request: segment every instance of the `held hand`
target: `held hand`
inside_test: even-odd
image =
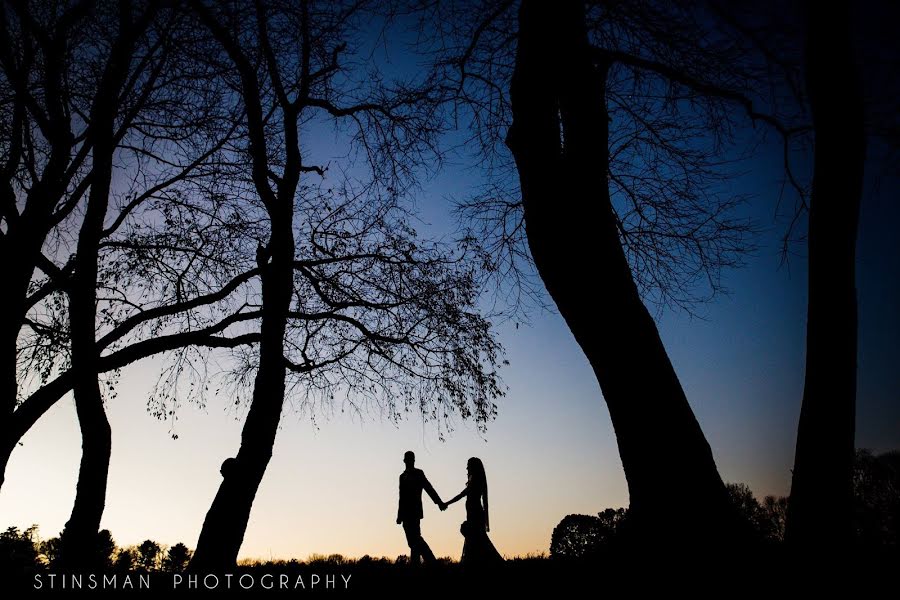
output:
[[[401,523],[402,525],[402,521],[401,518],[398,517],[396,520],[396,524],[400,525]]]
[[[445,502],[440,502],[439,505],[440,510],[442,511],[446,511],[448,504]]]

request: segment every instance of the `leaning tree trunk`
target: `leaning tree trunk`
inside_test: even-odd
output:
[[[236,457],[225,460],[220,470],[223,480],[207,513],[189,569],[193,571],[224,570],[234,566],[245,534],[255,496],[272,455],[284,399],[286,368],[284,341],[293,288],[295,242],[293,228],[294,201],[301,171],[298,125],[299,108],[282,102],[285,157],[283,176],[279,179],[274,192],[269,183],[268,154],[263,112],[260,100],[262,93],[255,66],[223,26],[218,23],[202,2],[193,2],[192,6],[232,60],[240,75],[247,126],[252,179],[256,190],[266,209],[270,227],[269,244],[256,253],[261,275],[262,302],[258,367],[249,412],[242,431],[241,445]]]
[[[513,122],[506,140],[518,167],[529,246],[542,280],[595,372],[611,415],[629,489],[633,530],[639,539],[685,541],[679,526],[690,530],[690,539],[728,539],[740,525],[731,508],[709,446],[690,407],[652,319],[640,297],[620,242],[607,184],[608,154],[608,116],[605,106],[605,81],[609,65],[595,65],[591,58],[582,3],[571,0],[557,3],[524,0],[520,11],[518,49],[511,91]]]
[[[29,246],[26,242],[21,245],[17,235],[8,234],[3,236],[1,256],[5,265],[3,281],[5,292],[5,303],[3,319],[0,323],[0,406],[2,410],[2,419],[0,423],[5,433],[9,427],[17,402],[18,385],[17,380],[17,343],[22,323],[27,312],[25,302],[34,268],[26,268],[25,263],[29,262],[33,265],[35,260],[28,261],[26,257],[33,258],[35,254],[33,247],[20,248],[20,245]],[[0,484],[2,484],[2,473],[0,473]],[[20,252],[27,256],[22,258]]]
[[[786,530],[786,542],[823,551],[847,546],[851,541],[852,466],[855,448],[856,362],[857,347],[857,311],[855,281],[855,252],[866,149],[863,100],[848,24],[850,13],[847,1],[826,8],[807,3],[808,28],[805,55],[805,75],[815,134],[812,192],[810,200],[807,347],[805,380]]]
[[[32,226],[33,221],[45,221],[50,218],[50,210],[46,205],[31,209],[31,213],[21,216],[13,231],[3,238],[0,260],[6,266],[3,279],[5,304],[3,317],[0,321],[0,478],[0,489],[5,481],[5,474],[10,456],[23,435],[16,423],[18,396],[18,339],[22,325],[28,312],[27,300],[29,288],[46,234],[46,228]],[[39,194],[34,203],[47,204]]]
[[[4,313],[0,323],[0,413],[0,488],[5,480],[5,471],[10,455],[21,438],[20,429],[14,423],[18,397],[18,337],[28,311],[29,288],[52,220],[51,216],[56,202],[65,192],[65,174],[69,165],[73,139],[69,118],[61,107],[62,56],[65,46],[54,42],[54,50],[46,59],[48,89],[50,154],[39,181],[29,190],[23,211],[13,221],[7,220],[7,230],[0,243],[0,261],[4,266]],[[12,184],[4,182],[4,202],[15,201]]]
[[[17,344],[20,331],[28,310],[26,301],[29,287],[45,237],[45,230],[38,230],[20,222],[34,218],[30,215],[20,219],[15,235],[8,235],[4,240],[0,259],[6,266],[4,281],[5,301],[4,314],[0,324],[0,408],[2,412],[0,418],[0,489],[5,481],[5,474],[10,456],[23,435],[17,424],[18,382],[17,378],[18,356]],[[40,217],[49,218],[48,212]]]
[[[11,454],[19,440],[15,436],[13,429],[14,412],[18,401],[18,381],[17,376],[18,358],[17,343],[25,312],[25,301],[32,271],[25,272],[24,265],[15,252],[14,244],[18,240],[10,240],[4,235],[2,257],[8,266],[4,278],[7,305],[4,309],[4,315],[0,324],[0,411],[0,485],[1,489],[5,480],[6,468]]]
[[[262,266],[262,310],[258,368],[249,412],[242,433],[241,444],[237,457],[226,459],[221,468],[223,480],[205,519],[190,567],[192,571],[224,570],[234,565],[244,537],[254,499],[272,454],[282,410],[285,388],[284,338],[293,285],[293,268],[294,246],[291,211],[293,197],[293,193],[288,197],[280,199],[281,214],[272,214],[272,232],[269,245],[272,261]]]

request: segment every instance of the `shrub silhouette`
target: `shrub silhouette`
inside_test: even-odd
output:
[[[25,572],[34,570],[41,567],[36,541],[37,526],[33,525],[21,532],[17,527],[10,527],[0,534],[0,563],[11,572]]]
[[[732,503],[751,525],[756,536],[759,541],[783,541],[784,519],[787,503],[787,498],[767,497],[762,504],[757,500],[749,486],[743,483],[727,483],[726,489]]]
[[[59,558],[61,549],[61,541],[59,537],[50,538],[39,543],[38,548],[40,555],[42,556],[45,563],[52,568],[56,563]]]
[[[140,569],[147,571],[153,571],[158,569],[159,564],[159,560],[162,550],[159,544],[149,539],[141,543],[137,549],[138,555],[138,565]]]
[[[95,550],[96,564],[100,565],[102,569],[107,570],[112,568],[117,548],[116,544],[109,530],[105,528],[99,532],[97,539],[97,544]]]
[[[853,479],[854,491],[854,527],[857,544],[865,546],[897,549],[900,545],[900,451],[896,450],[876,455],[869,450],[859,449],[856,454]]]
[[[571,514],[562,519],[552,533],[550,551],[551,557],[574,559],[585,558],[595,555],[611,544],[619,531],[627,516],[627,508],[605,509],[596,516],[588,515]]]
[[[138,561],[138,555],[134,547],[120,549],[117,553],[113,568],[117,572],[126,572],[134,570],[135,566]]]
[[[192,554],[185,544],[178,543],[169,548],[163,561],[162,567],[164,571],[173,573],[180,572],[185,570]]]

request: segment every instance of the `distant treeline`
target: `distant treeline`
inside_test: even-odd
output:
[[[897,549],[900,545],[900,451],[896,450],[878,454],[860,448],[856,453],[853,478],[854,488],[853,521],[856,544],[867,548]],[[608,508],[596,515],[570,514],[563,518],[553,531],[549,555],[555,558],[585,558],[608,551],[627,541],[628,508]],[[765,496],[761,501],[755,497],[749,486],[743,483],[730,483],[726,486],[733,504],[752,525],[757,540],[764,545],[776,545],[784,542],[788,497]],[[691,519],[689,514],[677,518]]]

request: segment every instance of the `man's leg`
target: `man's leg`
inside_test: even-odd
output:
[[[410,565],[418,565],[420,560],[419,544],[419,540],[421,540],[420,525],[419,520],[403,520],[403,526],[410,549]]]
[[[428,564],[436,562],[436,559],[433,553],[427,543],[421,535],[421,531],[419,534],[420,546],[420,551],[425,563]]]
[[[417,558],[420,554],[425,563],[432,563],[436,560],[434,555],[427,543],[425,541],[421,534],[420,521],[416,520],[414,525],[415,545]]]
[[[430,548],[421,535],[420,520],[411,520],[408,522],[404,520],[404,528],[407,536],[407,540],[411,550],[410,562],[414,564],[419,564],[420,555],[426,564],[435,562],[435,557]]]

